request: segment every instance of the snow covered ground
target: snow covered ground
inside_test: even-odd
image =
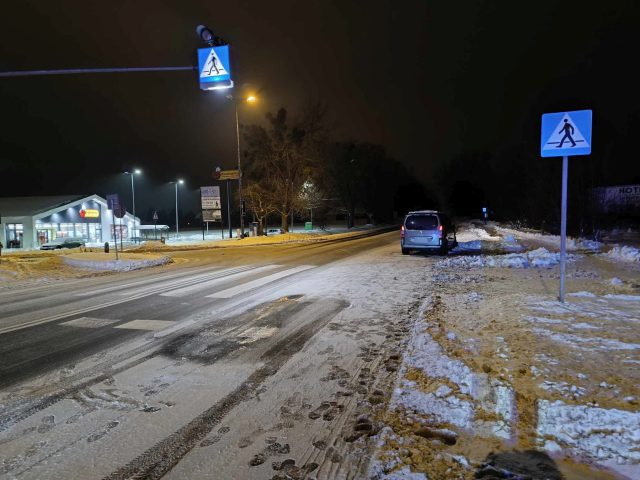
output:
[[[165,441],[181,450],[181,434],[198,434],[166,478],[354,478],[430,480],[469,479],[494,472],[505,477],[587,479],[640,478],[640,266],[634,261],[618,261],[582,248],[572,252],[568,266],[566,303],[556,301],[558,282],[556,241],[472,224],[463,226],[458,236],[460,247],[444,258],[427,255],[401,255],[397,241],[305,272],[262,295],[234,300],[223,313],[215,308],[183,318],[186,333],[164,353],[137,361],[18,422],[10,422],[0,436],[0,474],[12,478],[100,478],[117,471],[120,478],[131,478],[128,465],[155,461]],[[28,400],[33,392],[46,392],[62,381],[120,358],[173,333],[160,330],[0,392],[0,407]],[[199,357],[231,344],[238,349],[212,363]],[[298,346],[275,369],[265,351],[276,356],[297,342]],[[196,422],[218,404],[230,405],[223,415],[214,411],[203,425]]]
[[[457,235],[462,247],[435,263],[433,276],[425,283],[430,295],[415,315],[412,334],[384,422],[387,427],[377,436],[381,448],[371,470],[374,479],[466,479],[495,470],[498,479],[527,474],[534,478],[566,478],[571,479],[640,478],[640,312],[640,284],[637,266],[632,262],[608,262],[604,255],[584,255],[601,247],[591,243],[571,242],[571,249],[582,253],[569,255],[567,285],[569,293],[564,304],[557,301],[559,243],[556,238],[494,227],[483,233],[481,226],[470,226]],[[545,451],[556,474],[544,473],[535,466],[539,459],[512,464],[505,463],[496,452],[517,452]],[[506,253],[505,244],[530,248],[518,253]]]

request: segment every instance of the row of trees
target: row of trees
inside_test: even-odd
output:
[[[274,114],[266,114],[266,125],[252,125],[243,127],[243,142],[244,176],[243,197],[247,207],[257,218],[259,233],[263,231],[267,217],[271,214],[278,214],[283,232],[289,230],[290,215],[309,211],[309,217],[323,218],[328,212],[344,215],[348,227],[353,227],[356,211],[364,211],[369,221],[391,221],[395,215],[415,206],[423,206],[426,195],[402,164],[388,157],[383,146],[352,141],[334,141],[325,127],[325,107],[319,103],[306,108],[298,117],[291,118],[284,107]]]
[[[479,152],[458,155],[441,165],[436,174],[440,204],[458,216],[480,217],[482,206],[488,207],[494,219],[517,222],[524,226],[558,233],[560,224],[561,158],[540,158],[534,146],[507,149],[493,153]],[[573,157],[569,158],[568,227],[571,234],[584,235],[598,230],[603,219],[598,218],[592,205],[593,187],[615,184],[615,179],[608,179],[608,163],[605,156],[595,154],[589,157]],[[634,183],[640,180],[630,175],[629,181]]]

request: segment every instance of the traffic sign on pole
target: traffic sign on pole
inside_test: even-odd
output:
[[[577,111],[542,114],[541,143],[541,157],[563,157],[561,199],[561,234],[560,269],[559,301],[564,303],[565,289],[566,259],[567,196],[568,190],[568,156],[591,155],[592,117],[592,110],[582,110]]]
[[[234,83],[231,77],[231,73],[229,49],[229,45],[222,45],[198,49],[198,57],[200,86],[202,90],[211,90],[228,89],[233,87]]]
[[[579,111],[563,112],[543,114],[542,119],[541,146],[541,157],[555,157],[585,155],[589,155],[591,151],[592,117],[592,110],[581,110]]]

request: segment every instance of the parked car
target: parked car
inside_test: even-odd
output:
[[[66,238],[58,238],[50,242],[44,244],[39,248],[42,250],[52,250],[66,248],[77,248],[85,245],[83,238],[69,237]]]
[[[441,255],[446,255],[448,250],[457,246],[455,227],[448,216],[442,212],[434,210],[411,211],[406,215],[401,228],[400,242],[402,254],[407,256],[412,250],[427,251],[436,251]]]

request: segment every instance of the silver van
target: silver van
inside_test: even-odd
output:
[[[407,214],[401,227],[400,241],[402,254],[407,256],[412,250],[429,251],[437,251],[441,255],[446,255],[448,250],[457,247],[457,242],[455,228],[448,216],[441,212],[434,210],[423,210],[421,211],[414,211]]]

